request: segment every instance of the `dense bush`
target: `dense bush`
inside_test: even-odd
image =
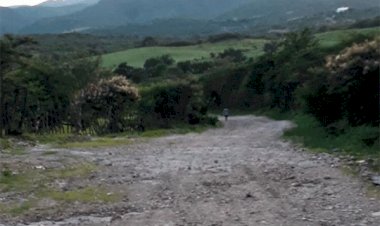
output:
[[[205,72],[211,68],[212,68],[213,65],[212,62],[208,62],[206,61],[202,62],[192,61],[185,61],[177,63],[177,67],[179,68],[185,73],[200,74]]]
[[[168,127],[174,123],[179,122],[194,124],[202,123],[208,120],[206,106],[203,100],[203,95],[201,87],[195,80],[185,79],[187,80],[174,81],[170,81],[153,85],[142,90],[142,98],[139,105],[139,114],[144,127]]]
[[[150,36],[146,37],[142,40],[141,46],[145,47],[150,46],[154,46],[158,45],[158,41],[154,38]]]
[[[125,62],[118,65],[118,66],[113,72],[118,75],[121,75],[130,80],[136,83],[138,83],[142,81],[146,78],[146,74],[144,70],[140,68],[137,68],[130,66]]]
[[[296,99],[294,95],[298,87],[302,86],[303,83],[309,79],[308,71],[312,68],[322,64],[322,56],[317,43],[309,30],[305,30],[299,33],[291,33],[286,35],[285,39],[277,43],[272,43],[265,47],[266,53],[253,63],[250,77],[248,83],[248,87],[255,96],[254,98],[262,99],[261,105],[265,105],[271,108],[275,108],[281,111],[288,111],[296,108]]]
[[[321,70],[315,79],[311,80],[304,89],[307,110],[326,126],[341,120],[346,120],[350,125],[354,126],[366,124],[378,125],[380,121],[379,118],[379,89],[380,91],[379,79],[380,39],[371,41],[367,41],[363,43],[354,45],[344,50],[338,55],[328,57],[324,70]]]
[[[219,53],[218,57],[222,59],[228,59],[232,61],[233,62],[237,63],[245,61],[247,59],[242,50],[230,48],[223,51],[224,52]]]
[[[90,83],[83,89],[78,92],[74,99],[72,109],[72,120],[77,131],[81,131],[91,129],[98,133],[106,133],[110,132],[113,133],[125,131],[127,129],[125,124],[126,118],[125,119],[127,109],[131,109],[133,105],[139,98],[139,94],[136,88],[126,79],[120,76],[115,76],[108,79],[102,79],[94,83]]]
[[[99,61],[87,58],[79,58],[73,55],[67,56],[57,56],[53,58],[47,57],[43,58],[33,57],[22,52],[19,48],[31,42],[26,38],[17,38],[10,36],[6,36],[1,39],[1,68],[0,72],[1,80],[1,124],[6,134],[20,134],[24,132],[48,132],[61,130],[68,121],[70,102],[75,92],[83,87],[90,81],[98,76],[99,72]]]
[[[250,95],[247,91],[246,86],[246,79],[249,72],[249,68],[245,65],[238,66],[234,65],[225,65],[218,68],[206,74],[202,77],[202,81],[204,89],[205,96],[209,107],[215,109],[226,108],[224,107],[233,108],[246,108],[251,106],[251,102]]]
[[[147,59],[144,64],[144,69],[147,74],[151,77],[158,77],[163,75],[167,68],[175,63],[175,61],[171,56],[167,55],[164,55],[160,57],[151,58]]]

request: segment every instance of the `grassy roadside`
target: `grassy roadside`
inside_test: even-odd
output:
[[[81,184],[81,181],[86,181],[93,174],[102,169],[97,165],[90,163],[86,163],[66,166],[65,168],[55,168],[33,167],[26,164],[2,164],[0,161],[0,193],[8,193],[23,201],[8,199],[0,200],[0,217],[17,217],[38,212],[49,212],[49,208],[57,212],[63,206],[69,206],[77,203],[90,204],[115,203],[127,194],[123,192],[112,192],[105,186],[97,186],[93,184]],[[94,148],[115,146],[128,144],[132,142],[132,138],[142,138],[147,139],[176,134],[199,133],[204,131],[210,128],[210,126],[202,125],[195,126],[183,125],[176,125],[175,127],[167,129],[158,129],[137,133],[114,134],[100,137],[80,136],[75,136],[71,134],[54,135],[50,134],[41,135],[29,134],[23,137],[24,143],[36,143],[47,144],[57,148]],[[0,150],[0,152],[12,155],[16,155],[15,149],[18,144],[16,138],[0,139],[2,145],[5,149]],[[48,150],[41,155],[55,155],[59,150],[50,151]]]
[[[369,160],[370,168],[376,172],[380,172],[380,160],[379,139],[372,145],[367,145],[366,140],[375,134],[379,134],[379,128],[367,126],[353,127],[348,128],[343,132],[337,135],[330,135],[312,116],[301,113],[280,113],[272,111],[263,111],[254,113],[260,115],[264,115],[277,120],[289,120],[295,123],[297,126],[289,130],[284,133],[284,137],[297,143],[301,144],[313,152],[327,152],[333,154],[339,154],[352,156],[359,160]]]
[[[72,166],[60,169],[49,169],[23,168],[15,169],[16,166],[12,166],[14,169],[7,168],[7,166],[0,166],[0,192],[15,195],[19,200],[8,199],[8,201],[0,200],[0,216],[4,215],[19,216],[27,213],[31,211],[44,211],[49,209],[49,206],[41,206],[41,201],[48,200],[58,206],[67,205],[71,205],[76,202],[85,203],[105,203],[116,202],[121,194],[110,193],[105,187],[93,186],[75,187],[69,187],[65,191],[56,184],[60,181],[81,181],[86,179],[93,173],[99,170],[97,166],[88,163]]]
[[[28,143],[31,145],[38,143],[39,144],[46,144],[53,148],[61,148],[65,149],[76,148],[99,148],[121,146],[130,144],[132,142],[132,138],[154,138],[176,134],[199,133],[206,131],[208,129],[216,127],[209,125],[195,125],[179,124],[172,127],[163,129],[150,129],[143,132],[131,132],[116,134],[112,134],[101,136],[77,135],[68,133],[66,134],[26,134],[21,137],[13,138],[0,138],[0,152],[13,155],[19,155],[26,154],[25,149],[26,147],[17,143],[17,140],[22,141],[19,143]],[[50,154],[48,151],[46,154]],[[54,155],[54,152],[50,153]]]

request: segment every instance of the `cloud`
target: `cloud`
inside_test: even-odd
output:
[[[6,7],[10,6],[23,5],[36,5],[41,3],[47,0],[0,0],[0,6],[4,6]]]

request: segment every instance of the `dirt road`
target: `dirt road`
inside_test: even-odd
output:
[[[127,146],[102,150],[61,150],[56,156],[44,156],[35,149],[32,159],[53,163],[63,158],[73,161],[87,161],[97,164],[101,169],[84,180],[65,182],[68,187],[100,186],[106,188],[110,194],[121,194],[119,199],[115,202],[107,204],[75,203],[69,206],[57,206],[54,202],[50,202],[50,211],[36,212],[23,219],[18,219],[18,225],[126,225],[130,226],[199,225],[215,226],[244,225],[324,226],[343,225],[380,225],[380,217],[376,213],[380,212],[380,200],[366,196],[367,185],[352,177],[343,173],[337,166],[337,160],[330,156],[316,155],[299,150],[293,145],[281,139],[281,133],[292,125],[285,121],[274,121],[261,117],[244,116],[231,118],[223,128],[211,130],[201,134],[178,135],[155,139],[141,140]],[[1,221],[5,225],[16,224],[13,218]]]

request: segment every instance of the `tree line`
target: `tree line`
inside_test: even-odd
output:
[[[297,111],[312,115],[329,134],[340,134],[352,127],[367,126],[369,131],[362,140],[369,145],[376,145],[379,141],[378,137],[379,111],[379,79],[380,37],[355,36],[334,47],[322,48],[308,29],[300,32],[290,33],[280,39],[268,41],[264,48],[264,54],[254,59],[245,57],[243,50],[227,49],[220,53],[211,53],[209,60],[177,62],[168,55],[147,59],[143,68],[133,68],[126,61],[111,71],[100,67],[100,60],[78,54],[51,56],[24,54],[21,50],[24,45],[35,45],[31,39],[5,36],[1,39],[1,74],[0,109],[2,131],[6,134],[19,134],[27,132],[55,132],[71,130],[78,133],[83,132],[101,134],[173,126],[179,123],[194,124],[215,124],[217,119],[208,115],[209,110],[219,110],[226,107],[233,109],[253,111],[267,109],[283,112]]]
[[[364,145],[380,145],[378,128],[380,121],[379,105],[380,73],[379,69],[380,61],[380,37],[359,35],[348,38],[345,42],[330,48],[322,48],[310,30],[306,29],[300,32],[288,34],[281,39],[266,43],[264,48],[265,54],[255,59],[233,64],[225,65],[208,72],[202,79],[207,98],[211,100],[215,109],[228,106],[239,109],[255,111],[299,112],[310,115],[332,136],[342,134],[353,128],[365,127],[365,133],[361,139]]]
[[[179,122],[194,124],[207,122],[207,111],[202,104],[201,90],[194,80],[184,78],[177,81],[165,82],[149,87],[139,88],[126,76],[121,73],[101,68],[99,59],[74,53],[55,56],[50,56],[34,54],[25,54],[24,47],[37,44],[31,39],[7,35],[1,38],[0,47],[1,58],[0,87],[0,113],[1,117],[0,126],[3,135],[19,135],[25,133],[62,133],[66,132],[103,134],[123,132],[133,130],[142,130],[149,127],[166,126]],[[160,67],[154,59],[149,59],[146,64],[146,70],[150,73],[158,73]],[[164,58],[165,64],[173,63],[169,57]]]

